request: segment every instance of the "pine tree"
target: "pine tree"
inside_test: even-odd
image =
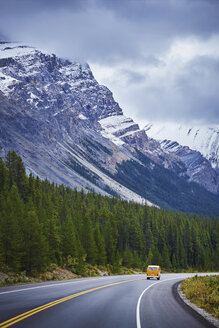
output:
[[[77,258],[79,255],[77,247],[78,243],[75,230],[74,224],[72,218],[68,212],[66,219],[63,223],[62,230],[62,253],[65,259],[66,258],[69,256],[74,257],[72,258]]]
[[[158,248],[154,248],[156,247],[152,248],[152,254],[153,254],[151,259],[151,263],[155,265],[161,265],[162,261],[162,257],[160,253],[159,252]]]
[[[134,261],[133,259],[133,255],[129,247],[126,247],[126,248],[123,255],[123,261],[122,263],[124,266],[129,268],[132,267]]]
[[[95,229],[95,233],[94,233],[96,245],[97,247],[97,256],[96,263],[100,265],[106,265],[107,261],[106,250],[105,244],[104,237],[100,232],[100,228],[98,223],[97,222]]]
[[[2,222],[1,213],[0,215],[0,267],[1,269],[4,265],[4,254],[3,243],[3,239],[2,226]]]
[[[153,264],[152,263],[153,253],[152,249],[155,247],[153,247],[149,250],[148,255],[146,259],[146,264],[145,262],[146,266]]]
[[[170,259],[170,256],[169,251],[166,245],[166,243],[163,248],[162,255],[162,267],[164,267],[166,269],[171,269],[172,267]]]
[[[143,248],[143,237],[142,233],[141,228],[137,220],[137,217],[132,216],[132,217],[129,228],[129,244],[130,246],[133,251],[137,251],[140,255]]]
[[[141,268],[142,262],[141,264],[141,260],[138,252],[136,251],[134,251],[133,256],[133,262],[132,264],[134,268],[139,268],[137,269]]]
[[[179,245],[180,245],[179,248],[180,252],[179,250],[180,256],[179,255],[180,260],[179,263],[180,268],[182,268],[187,269],[188,265],[187,256],[186,250],[182,241],[183,240],[180,240]]]
[[[85,217],[84,219],[83,232],[83,247],[87,255],[87,257],[86,259],[88,263],[94,264],[96,263],[97,255],[97,248],[94,237],[94,233],[91,221],[89,217]]]
[[[21,228],[21,222],[23,222],[24,210],[24,206],[22,201],[18,193],[17,186],[13,185],[8,195],[4,210],[2,212],[2,241],[4,253],[4,263],[14,270],[19,271],[22,265],[21,261],[22,255],[23,238]]]
[[[6,165],[9,171],[9,184],[10,188],[13,184],[16,184],[20,194],[23,199],[25,200],[27,199],[28,185],[28,180],[26,176],[25,169],[24,165],[21,158],[17,155],[15,151],[11,151],[7,153],[6,161]]]
[[[113,234],[113,232],[112,223],[109,221],[107,221],[104,227],[104,234],[106,247],[107,257],[107,263],[112,264],[116,263],[115,262],[116,256],[116,239]]]
[[[4,195],[8,192],[9,188],[9,174],[7,169],[6,166],[5,162],[4,162],[1,157],[0,160],[0,194],[4,194]]]
[[[28,208],[32,208],[27,210],[25,217],[25,221],[23,229],[24,231],[24,241],[25,239],[24,248],[25,252],[23,258],[23,269],[27,270],[28,273],[40,272],[47,267],[47,258],[48,246],[46,242],[45,238],[42,232],[42,228],[37,217],[36,213],[29,202]]]
[[[60,264],[61,260],[61,253],[60,249],[61,243],[61,236],[60,229],[58,223],[58,217],[57,213],[54,208],[46,220],[45,227],[46,236],[49,248],[49,253],[48,255],[51,263],[55,263]]]
[[[176,270],[178,267],[176,259],[175,253],[173,253],[172,260],[172,268]]]
[[[154,247],[154,241],[153,234],[152,232],[149,224],[147,224],[147,229],[145,234],[146,252],[148,254],[150,250]]]

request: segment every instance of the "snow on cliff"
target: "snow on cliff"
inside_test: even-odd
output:
[[[191,149],[198,151],[206,158],[210,161],[213,168],[219,168],[219,125],[208,127],[200,126],[202,127],[192,126],[188,126],[171,123],[165,124],[154,124],[148,123],[145,127],[145,131],[149,137],[161,141],[165,140],[169,140],[178,142],[181,146],[187,146]]]

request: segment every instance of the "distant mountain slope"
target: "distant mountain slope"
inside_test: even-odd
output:
[[[203,127],[205,126],[198,127],[188,126],[171,123],[167,124],[153,124],[149,123],[145,126],[145,130],[148,136],[157,140],[169,140],[178,142],[181,146],[188,146],[190,149],[198,151],[206,158],[209,160],[213,168],[219,169],[219,125],[215,125],[214,127]]]
[[[219,127],[199,127],[201,128],[193,127],[189,127],[170,123],[165,125],[155,124],[147,124],[145,127],[145,131],[150,138],[156,139],[160,146],[165,152],[177,155],[184,163],[187,168],[187,172],[186,172],[189,181],[197,182],[213,193],[218,194],[219,192]]]
[[[61,59],[52,54],[45,53],[37,49],[16,44],[0,44],[0,156],[4,158],[9,150],[13,149],[22,157],[27,171],[59,184],[63,183],[73,188],[90,190],[142,203],[146,203],[184,211],[211,214],[219,214],[219,206],[218,197],[196,184],[186,182],[193,179],[189,175],[188,162],[183,161],[181,157],[164,149],[159,142],[149,138],[132,119],[124,116],[122,110],[114,100],[110,90],[96,81],[88,65]]]

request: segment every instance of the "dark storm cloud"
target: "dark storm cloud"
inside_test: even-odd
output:
[[[180,34],[189,33],[196,33],[203,36],[210,35],[208,34],[219,30],[219,21],[218,17],[219,13],[219,5],[218,0],[165,0],[147,0],[133,1],[121,0],[119,1],[115,0],[109,1],[99,1],[99,3],[113,11],[120,17],[122,16],[133,21],[140,21],[151,25],[154,29],[164,33],[168,32],[172,35],[180,33]],[[163,30],[159,30],[161,26]]]
[[[161,60],[157,58],[154,56],[147,56],[145,57],[144,58],[144,62],[141,64],[148,65],[158,67],[165,65],[165,63]]]
[[[128,21],[122,22],[115,17],[113,13],[106,9],[97,7],[95,1],[76,1],[70,2],[66,1],[62,2],[34,2],[22,0],[23,1],[17,1],[7,0],[11,6],[5,4],[1,10],[0,27],[5,35],[11,40],[18,39],[33,45],[46,47],[51,51],[57,52],[63,56],[79,58],[88,61],[95,60],[105,62],[117,62],[123,58],[141,58],[142,54],[138,50],[138,45],[133,44],[137,27],[133,26],[133,32],[129,31],[130,26]]]
[[[146,78],[146,75],[133,71],[129,69],[125,69],[121,70],[117,73],[122,74],[120,75],[125,77],[126,83],[133,84],[138,84],[144,82]]]
[[[219,33],[219,1],[189,0],[135,0],[77,0],[72,1],[68,0],[59,1],[55,0],[8,0],[1,2],[1,19],[0,26],[5,34],[13,40],[17,37],[21,40],[38,44],[43,40],[43,45],[47,43],[55,51],[62,49],[67,56],[75,54],[75,57],[82,57],[86,60],[110,61],[114,62],[126,59],[142,60],[144,56],[156,56],[159,52],[167,49],[176,37],[191,35],[196,35],[201,38],[209,37],[212,33]]]
[[[219,0],[61,0],[0,0],[0,32],[11,40],[19,40],[30,45],[38,46],[53,52],[60,56],[87,61],[99,65],[111,67],[124,78],[123,89],[117,91],[119,102],[120,100],[119,92],[125,100],[124,104],[132,104],[132,108],[140,119],[151,119],[184,120],[193,119],[207,122],[218,121],[218,107],[219,101],[216,89],[218,85],[218,64],[214,58],[195,58],[183,66],[170,80],[168,75],[166,83],[160,84],[159,79],[150,82],[150,78],[145,69],[150,67],[160,69],[167,64],[160,58],[169,51],[174,41],[192,37],[203,42],[208,41],[212,36],[219,35]],[[126,93],[125,83],[129,86]],[[142,72],[138,67],[142,66]],[[112,82],[112,92],[114,87]]]
[[[204,122],[207,121],[210,123],[219,123],[219,78],[218,80],[219,72],[219,58],[216,58],[208,56],[198,56],[187,64],[184,69],[183,73],[176,79],[175,83],[182,97],[184,94],[186,97],[187,107],[183,110],[183,115],[187,114],[187,118],[193,118]]]
[[[219,124],[219,78],[219,58],[216,58],[208,56],[198,56],[198,57],[190,61],[182,67],[171,81],[166,80],[166,84],[160,86],[148,85],[148,87],[143,86],[138,88],[134,94],[127,93],[126,102],[137,108],[136,115],[140,120],[144,120],[145,118],[150,121],[173,121],[187,123],[191,123],[193,121],[200,124]]]
[[[72,9],[81,10],[89,3],[89,7],[91,5],[93,1],[79,0],[62,0],[64,1],[56,0],[36,0],[38,1],[30,0],[10,0],[4,1],[4,0],[0,2],[1,6],[1,10],[2,12],[11,14],[16,13],[21,13],[26,14],[28,13],[32,15],[35,13],[39,13],[41,12],[54,10],[64,8]]]

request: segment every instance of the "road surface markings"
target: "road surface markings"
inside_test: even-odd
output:
[[[176,278],[167,279],[157,282],[156,282],[145,289],[144,289],[139,298],[137,303],[136,314],[136,320],[137,328],[141,328],[140,313],[140,306],[141,300],[145,292],[149,290],[152,287],[157,284],[159,284],[170,280],[179,279],[183,279],[179,277]]]
[[[13,293],[25,291],[29,291],[29,290],[45,288],[49,287],[53,287],[60,286],[68,284],[74,284],[79,282],[78,278],[77,280],[65,282],[58,283],[52,284],[43,285],[41,286],[37,286],[25,288],[13,290],[6,291],[4,292],[0,292],[0,295],[8,294]],[[85,279],[87,281],[96,281],[101,279],[97,278],[98,279],[90,278],[82,278]],[[110,277],[115,279],[118,277],[116,276],[114,277]]]
[[[2,292],[0,292],[0,295],[14,293],[18,292],[31,290],[34,289],[44,288],[57,286],[68,284],[73,284],[78,282],[79,281],[74,281],[72,282],[68,282],[62,283],[52,284],[48,285],[38,286],[26,288],[14,290]]]
[[[141,280],[144,278],[134,278],[136,279],[127,280],[113,283],[97,287],[87,290],[73,294],[68,296],[49,303],[43,305],[39,307],[33,309],[21,314],[1,323],[0,324],[0,328],[4,328],[8,327],[37,313],[61,303],[77,297],[88,293],[102,289],[108,287],[134,281]]]

